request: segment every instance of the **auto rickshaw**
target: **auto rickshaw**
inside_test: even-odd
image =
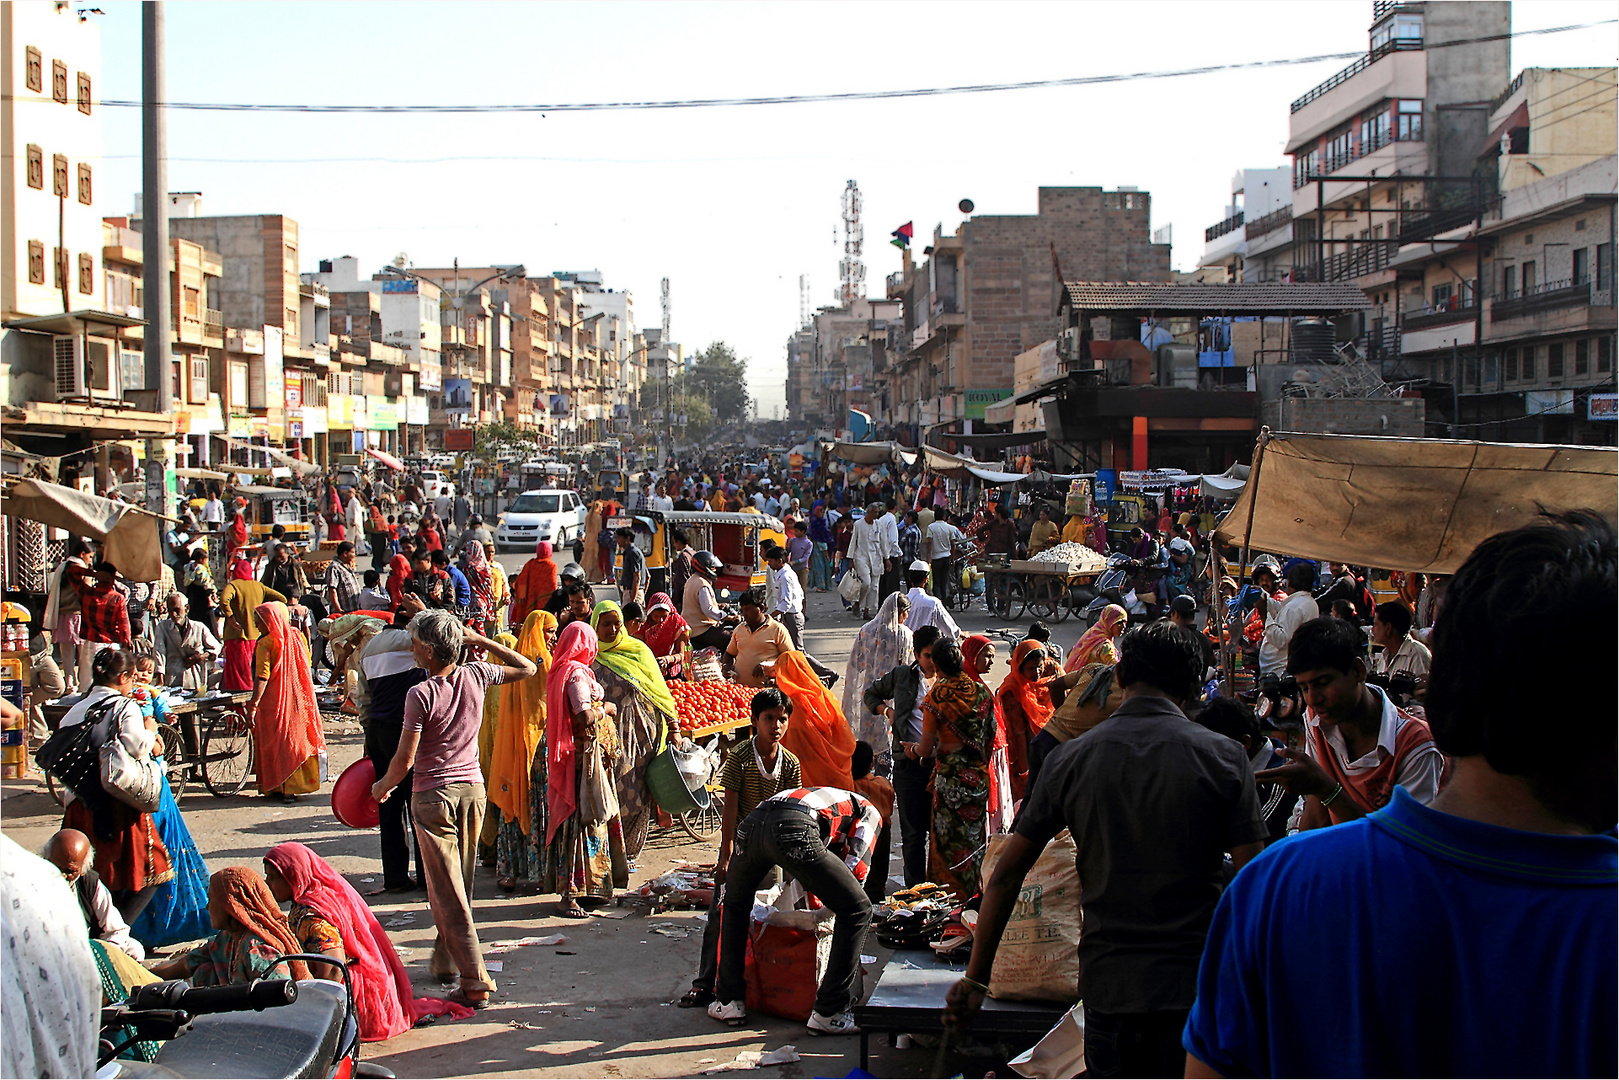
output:
[[[636,532],[635,543],[645,556],[649,578],[648,594],[668,590],[668,561],[673,552],[672,532],[677,529],[685,533],[693,551],[710,550],[725,564],[714,583],[716,592],[739,593],[751,587],[764,585],[767,572],[761,552],[766,540],[785,547],[786,541],[783,523],[775,517],[754,513],[699,511],[643,511],[612,516],[607,523],[610,530],[628,526]],[[622,566],[622,557],[614,554],[615,575]],[[678,605],[683,599],[672,597]]]
[[[278,524],[285,528],[285,540],[307,544],[312,536],[310,499],[302,489],[254,486],[241,486],[233,489],[233,495],[246,501],[244,518],[248,524],[251,541],[258,543],[270,537],[273,527]]]
[[[1115,492],[1108,506],[1106,529],[1110,548],[1118,542],[1127,540],[1131,530],[1139,525],[1146,529],[1146,501],[1139,493]]]

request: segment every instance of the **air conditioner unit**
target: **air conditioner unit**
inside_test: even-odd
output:
[[[121,379],[113,359],[115,355],[113,344],[105,340],[78,335],[56,335],[53,340],[53,371],[56,400],[93,398],[116,401],[120,396]]]

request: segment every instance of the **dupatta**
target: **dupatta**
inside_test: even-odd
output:
[[[616,602],[603,600],[597,603],[590,617],[591,629],[596,630],[602,614],[610,610],[619,613],[621,621],[619,633],[612,641],[603,643],[598,639],[598,660],[612,671],[632,683],[637,689],[664,718],[676,717],[676,706],[651,649],[646,643],[634,637],[622,628],[622,610]]]
[[[594,629],[584,621],[575,620],[563,628],[553,655],[546,688],[547,822],[547,844],[553,839],[558,828],[576,809],[576,759],[572,727],[572,718],[567,707],[566,694],[569,683],[580,675],[593,681],[588,668],[597,656],[598,644]]]
[[[515,645],[516,651],[536,662],[539,670],[536,676],[503,686],[499,706],[499,716],[490,762],[488,799],[500,809],[505,820],[515,820],[524,835],[529,834],[531,818],[530,781],[534,757],[546,731],[548,680],[553,661],[544,635],[557,626],[556,617],[545,611],[533,611],[525,619]]]
[[[307,760],[325,749],[308,647],[302,633],[292,627],[286,604],[275,601],[257,606],[255,616],[276,647],[278,659],[273,665],[254,715],[254,726],[261,736],[258,741],[258,770],[261,789],[278,788]]]
[[[853,790],[851,761],[856,741],[843,712],[801,652],[789,651],[776,658],[775,684],[792,701],[793,711],[780,744],[799,758],[803,787],[835,787],[845,790]]]

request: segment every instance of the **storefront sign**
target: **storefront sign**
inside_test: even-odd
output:
[[[970,389],[965,391],[965,419],[980,420],[985,419],[985,410],[988,406],[1013,395],[1013,389]]]
[[[1606,393],[1602,394],[1590,394],[1588,401],[1588,420],[1596,420],[1613,421],[1619,420],[1619,394]]]

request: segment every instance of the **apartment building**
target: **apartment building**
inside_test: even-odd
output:
[[[1289,168],[1284,166],[1270,169],[1243,169],[1234,175],[1231,185],[1231,199],[1222,220],[1205,230],[1205,248],[1198,268],[1223,268],[1226,282],[1259,282],[1284,280],[1291,268],[1292,191]]]
[[[787,373],[785,384],[785,398],[787,418],[794,423],[814,427],[824,421],[824,407],[819,394],[818,380],[811,381],[814,374],[814,346],[815,338],[813,322],[793,332],[786,343]]]
[[[902,303],[894,361],[881,376],[887,388],[887,422],[917,441],[928,426],[984,420],[984,408],[1013,394],[1015,356],[1057,336],[1060,325],[1055,302],[1061,280],[1171,281],[1169,244],[1154,244],[1149,233],[1150,195],[1134,189],[1046,188],[1039,188],[1035,215],[979,215],[967,219],[949,236],[937,227],[920,265],[911,263],[887,280],[887,296]]]

